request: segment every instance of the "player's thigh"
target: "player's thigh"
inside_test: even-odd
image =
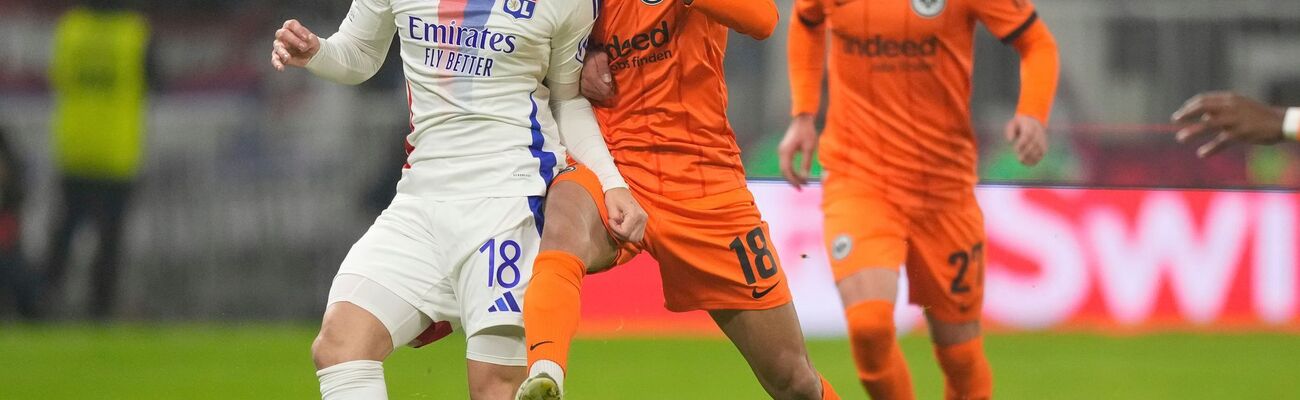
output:
[[[471,399],[510,399],[525,377],[527,358],[524,348],[524,332],[521,326],[498,326],[486,328],[467,338],[467,372]]]
[[[609,231],[608,216],[603,189],[596,175],[588,168],[580,164],[576,164],[560,173],[548,191],[546,215],[547,224],[543,237],[543,249],[570,252],[584,261],[589,273],[603,272],[615,266],[625,264],[642,251],[642,244],[617,241]],[[649,205],[642,200],[642,206],[649,210]]]
[[[709,314],[741,353],[765,388],[773,395],[815,386],[819,379],[808,356],[798,318],[791,302],[774,308],[762,310],[710,310]]]
[[[973,202],[968,206],[933,213],[917,219],[907,263],[911,302],[924,307],[930,320],[939,324],[940,334],[948,325],[959,331],[974,327],[978,333],[978,323],[982,310],[984,291],[985,251],[985,237],[982,215],[977,205]]]
[[[603,202],[603,194],[597,189],[593,191],[574,180],[558,180],[548,190],[545,213],[546,223],[543,231],[541,247],[543,251],[556,250],[573,254],[583,261],[590,272],[597,272],[612,267],[619,250],[614,240],[608,232],[604,223],[605,215],[597,202]]]
[[[898,268],[903,264],[907,253],[907,223],[897,208],[880,196],[863,193],[846,184],[828,182],[824,195],[823,208],[825,219],[823,226],[825,243],[832,269],[843,303],[846,307],[865,301],[877,300],[893,302],[897,299],[899,274]]]

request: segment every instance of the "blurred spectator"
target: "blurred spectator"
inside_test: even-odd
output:
[[[30,319],[37,317],[36,300],[36,282],[27,270],[21,253],[20,238],[21,229],[20,220],[20,212],[25,192],[22,180],[23,170],[9,141],[7,133],[0,126],[0,295],[7,297],[12,296],[17,311],[22,317]]]
[[[124,7],[119,0],[87,0],[62,16],[56,28],[49,76],[56,99],[53,121],[53,141],[62,191],[62,200],[56,207],[46,274],[49,300],[63,299],[64,279],[71,250],[71,241],[78,227],[93,222],[97,228],[98,244],[92,271],[92,292],[89,302],[90,315],[97,320],[108,317],[114,306],[123,227],[129,198],[137,176],[143,149],[149,74],[148,61],[150,29],[144,15]]]

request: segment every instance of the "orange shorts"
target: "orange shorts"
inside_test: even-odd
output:
[[[836,179],[826,179],[823,186],[824,234],[836,282],[868,268],[883,268],[896,269],[905,264],[909,285],[910,302],[922,307],[934,317],[946,322],[965,322],[979,320],[983,302],[985,258],[984,251],[985,236],[983,215],[973,195],[959,206],[948,209],[906,212],[864,184]]]
[[[620,243],[615,265],[626,263],[642,251],[648,252],[659,264],[667,310],[677,312],[700,310],[757,310],[774,308],[789,303],[792,298],[775,248],[771,242],[768,225],[762,218],[747,187],[692,200],[673,200],[633,187],[632,192],[649,216],[645,237],[641,243]],[[583,166],[575,164],[573,169],[558,175],[555,182],[573,182],[583,186],[592,197],[600,212],[602,221],[609,221],[601,186],[595,174]]]

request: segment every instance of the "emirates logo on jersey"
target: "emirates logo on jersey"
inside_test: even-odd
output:
[[[933,18],[939,15],[944,9],[946,5],[946,0],[911,0],[912,9],[915,13],[924,18]]]

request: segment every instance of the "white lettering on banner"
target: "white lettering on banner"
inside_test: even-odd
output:
[[[1300,328],[1300,195],[1293,193],[1124,190],[1055,189],[980,186],[976,192],[984,209],[988,241],[987,252],[985,320],[993,326],[1016,329],[1074,328],[1111,329],[1118,327],[1182,327],[1221,323],[1237,326]],[[830,270],[820,212],[821,192],[817,185],[797,193],[787,185],[770,182],[751,182],[750,188],[770,227],[772,243],[778,250],[804,331],[809,336],[845,336],[843,311]],[[686,319],[662,309],[661,289],[652,273],[615,273],[597,278],[618,290],[584,290],[584,304],[603,305],[584,309],[584,320],[599,326],[645,325],[672,330],[658,321]],[[896,322],[900,332],[910,331],[924,322],[920,309],[906,304],[906,280],[901,280]],[[698,326],[712,328],[711,321],[700,317]],[[636,307],[608,306],[637,301]]]
[[[1272,323],[1283,323],[1293,318],[1296,312],[1297,285],[1296,249],[1299,244],[1296,237],[1296,210],[1294,196],[1276,193],[1268,193],[1259,195],[1260,201],[1256,213],[1257,228],[1255,237],[1252,297],[1256,312],[1262,320]]]
[[[989,257],[989,266],[986,271],[985,314],[1000,322],[1024,328],[1046,328],[1068,319],[1086,299],[1089,279],[1085,254],[1069,220],[1025,200],[1024,191],[1017,188],[993,187],[980,191],[980,201],[986,217],[990,251],[1014,253],[1029,260],[1037,267],[1038,273],[1032,274],[1018,273],[997,261],[1003,258]],[[997,221],[1018,221],[1018,223],[1001,223]]]
[[[1241,194],[1226,193],[1215,196],[1210,203],[1203,229],[1198,230],[1186,202],[1173,192],[1153,192],[1146,197],[1139,208],[1131,236],[1124,218],[1117,209],[1102,208],[1086,213],[1085,225],[1097,255],[1099,283],[1104,302],[1119,323],[1134,324],[1144,321],[1154,308],[1162,277],[1167,277],[1179,308],[1185,317],[1196,323],[1214,322],[1225,303],[1227,293],[1245,243],[1247,219],[1245,203]]]

